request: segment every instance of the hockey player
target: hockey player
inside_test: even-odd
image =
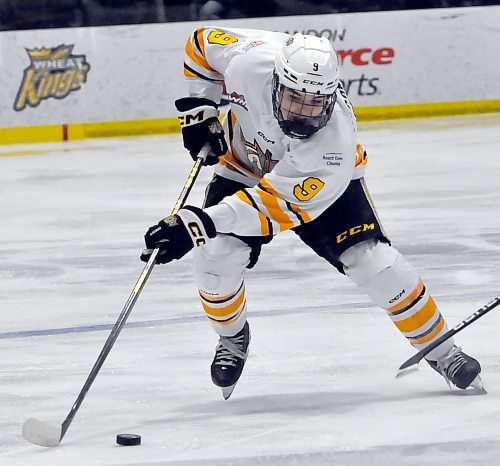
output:
[[[193,32],[186,44],[184,71],[190,95],[176,101],[185,146],[194,159],[204,145],[209,144],[211,149],[204,163],[215,166],[215,174],[207,189],[203,209],[186,205],[177,215],[164,219],[149,229],[145,236],[146,248],[140,258],[147,262],[153,248],[161,248],[156,262],[165,263],[179,259],[195,247],[195,273],[202,305],[219,339],[211,369],[212,380],[228,399],[241,374],[248,354],[250,339],[244,281],[245,269],[254,267],[264,243],[269,243],[276,234],[291,229],[320,256],[349,277],[370,296],[375,303],[386,310],[391,320],[415,348],[422,349],[447,331],[447,326],[431,295],[416,271],[391,244],[383,229],[363,178],[368,155],[356,139],[356,122],[352,107],[339,81],[339,69],[335,51],[327,39],[299,34],[291,35],[265,31],[206,27]],[[450,338],[428,354],[428,363],[449,382],[462,389],[480,385],[480,364],[462,351]],[[221,125],[217,117],[224,84],[230,101],[230,109]]]

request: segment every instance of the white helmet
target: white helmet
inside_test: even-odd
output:
[[[326,125],[331,116],[336,99],[336,92],[339,82],[339,67],[336,53],[331,44],[326,38],[297,33],[287,39],[276,56],[273,80],[273,104],[274,114],[285,134],[295,138],[307,138]]]

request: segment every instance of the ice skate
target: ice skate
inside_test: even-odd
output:
[[[231,395],[238,380],[241,375],[248,353],[250,338],[249,324],[246,322],[242,330],[232,337],[220,337],[216,350],[215,356],[211,366],[211,375],[213,383],[222,389],[223,398],[227,400]]]
[[[450,388],[452,384],[461,389],[465,389],[471,387],[486,392],[479,374],[481,371],[481,367],[478,361],[462,351],[460,347],[454,346],[444,357],[437,361],[426,360],[430,366],[444,377]]]

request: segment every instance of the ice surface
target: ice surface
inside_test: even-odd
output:
[[[193,162],[184,153],[179,136],[170,136],[0,147],[0,294],[1,298],[0,369],[0,464],[65,466],[122,465],[498,465],[500,454],[500,372],[498,334],[500,318],[495,310],[460,333],[457,342],[482,362],[487,395],[447,390],[446,382],[423,363],[418,373],[398,380],[393,377],[400,364],[415,352],[382,312],[374,306],[352,283],[302,245],[293,233],[284,233],[263,249],[259,264],[247,276],[249,315],[253,338],[246,370],[228,402],[210,381],[209,367],[217,339],[205,319],[196,295],[190,255],[182,261],[155,268],[131,316],[60,446],[48,449],[28,444],[21,435],[22,422],[31,417],[59,426],[72,405],[142,269],[138,258],[145,229],[170,212]],[[389,236],[420,272],[451,326],[500,293],[500,115],[364,124],[358,137],[370,153],[367,181]],[[122,447],[114,444],[117,433],[141,434],[142,446]],[[199,204],[212,169],[206,168],[194,189],[189,202]]]

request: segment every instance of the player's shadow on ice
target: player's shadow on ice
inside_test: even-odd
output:
[[[439,391],[397,394],[330,392],[287,393],[240,397],[235,394],[227,402],[222,399],[205,403],[192,404],[180,406],[177,410],[178,414],[149,421],[147,424],[181,423],[204,420],[217,416],[235,417],[248,415],[265,414],[308,415],[343,414],[358,410],[369,405],[400,403],[406,401],[414,401],[420,399],[428,399],[445,396],[467,396],[479,394],[473,391],[439,390]]]

